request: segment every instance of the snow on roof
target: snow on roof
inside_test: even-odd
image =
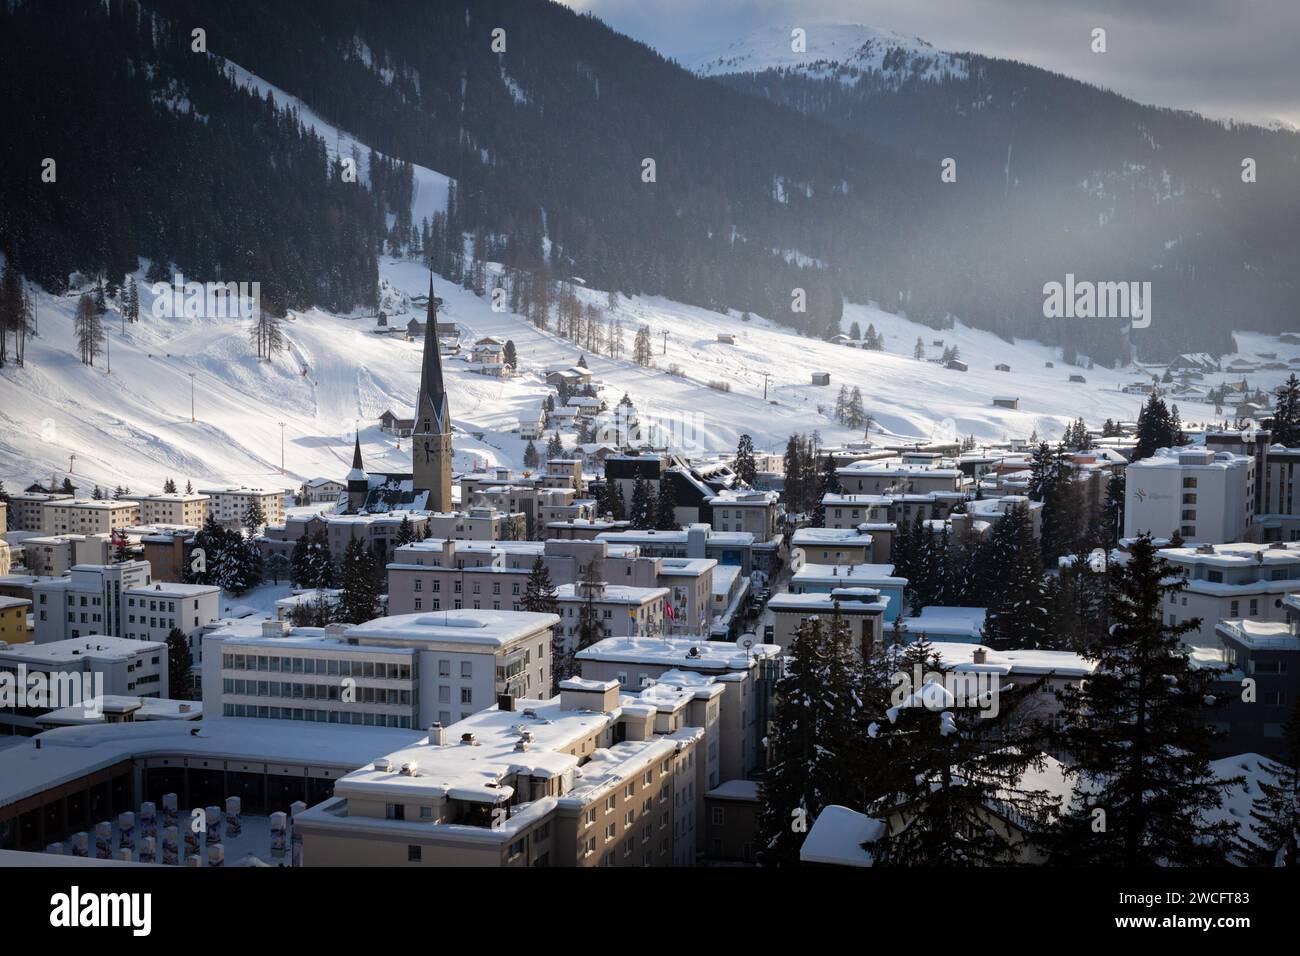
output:
[[[1230,636],[1238,641],[1255,649],[1282,650],[1300,650],[1300,637],[1292,631],[1290,623],[1285,621],[1266,621],[1246,619],[1223,620],[1218,623],[1216,630]]]
[[[827,805],[816,819],[806,836],[800,850],[800,862],[859,867],[873,866],[874,860],[872,853],[863,848],[862,844],[876,842],[886,834],[887,826],[884,822],[839,805]]]
[[[535,612],[468,609],[449,610],[382,617],[351,627],[346,634],[348,639],[428,643],[465,644],[501,648],[534,635],[541,629],[552,627],[560,621],[556,615]]]
[[[855,529],[840,529],[805,527],[795,530],[791,540],[793,546],[821,545],[836,544],[848,546],[865,546],[870,545],[872,538],[870,534],[863,533]]]
[[[154,653],[166,648],[165,642],[154,642],[100,635],[81,637],[43,643],[28,643],[0,646],[0,657],[39,665],[68,664],[83,660],[112,661],[127,660],[135,656]]]
[[[809,563],[798,569],[792,576],[792,584],[796,586],[827,583],[834,584],[842,582],[849,586],[861,584],[906,584],[906,579],[894,575],[894,564],[872,564],[868,563],[844,565],[816,564]]]
[[[910,631],[922,632],[928,635],[943,635],[979,637],[982,633],[987,609],[976,607],[949,607],[927,606],[922,608],[919,615],[905,619],[904,623]]]
[[[228,718],[209,715],[199,722],[163,720],[138,721],[60,728],[39,735],[40,749],[31,741],[0,750],[0,806],[37,794],[121,761],[156,755],[208,755],[237,760],[243,759],[350,769],[423,735],[423,731],[287,720]]]
[[[214,593],[220,593],[221,587],[214,585],[189,584],[185,583],[156,581],[146,585],[140,585],[124,588],[124,593],[139,595],[147,594],[151,596],[162,597],[191,597]]]
[[[593,598],[597,603],[616,603],[641,605],[665,598],[670,594],[669,589],[658,587],[639,587],[628,585],[604,584],[601,589]],[[579,585],[570,583],[561,585],[555,588],[556,598],[561,601],[586,601],[585,595],[579,592]]]
[[[816,611],[832,613],[838,609],[844,614],[863,613],[883,613],[891,598],[881,595],[877,589],[861,587],[834,588],[830,593],[809,592],[805,593],[784,593],[773,596],[766,605],[773,611],[787,611],[805,614]]]
[[[759,782],[752,780],[734,779],[725,782],[707,792],[706,797],[721,799],[748,801],[757,801],[759,797]]]
[[[747,650],[734,642],[697,639],[610,637],[576,653],[576,659],[620,663],[664,664],[689,667],[694,670],[747,670],[757,659],[777,656],[780,652],[779,646],[772,644],[756,644]]]
[[[668,557],[660,559],[660,574],[672,576],[699,576],[711,570],[717,571],[718,565],[717,559],[705,558],[685,558]],[[732,566],[739,572],[739,566]]]
[[[932,642],[931,646],[944,665],[965,671],[984,671],[992,673],[1038,675],[1054,674],[1058,676],[1083,677],[1091,673],[1097,664],[1072,652],[1047,650],[1020,650],[1000,651],[989,649],[977,644],[961,642]],[[984,663],[975,663],[974,655],[983,649],[985,656]]]

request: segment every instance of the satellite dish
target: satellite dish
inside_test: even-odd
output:
[[[748,635],[743,637],[739,642],[739,645],[746,650],[750,649],[755,643],[753,637]]]

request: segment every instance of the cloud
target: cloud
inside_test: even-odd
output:
[[[1276,117],[1300,125],[1300,3],[1290,0],[1127,0],[888,0],[566,0],[573,9],[593,14],[616,28],[685,63],[718,50],[755,28],[771,25],[806,26],[828,21],[861,23],[923,38],[939,49],[1017,59],[1098,85],[1145,103],[1196,110],[1210,116],[1264,122]],[[1108,51],[1101,55],[1090,50],[1091,30],[1097,26],[1107,29]]]

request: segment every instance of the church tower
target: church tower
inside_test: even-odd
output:
[[[421,380],[416,403],[414,429],[412,440],[413,487],[416,492],[428,491],[427,508],[432,511],[447,512],[453,510],[451,483],[452,450],[451,424],[438,344],[436,302],[431,274],[424,341]]]
[[[363,467],[358,432],[355,441],[352,467],[347,477],[346,487],[347,499],[347,513],[356,515],[365,504],[369,493],[369,481]]]

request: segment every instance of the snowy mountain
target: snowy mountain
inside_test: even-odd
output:
[[[821,23],[798,27],[770,26],[758,29],[732,43],[722,52],[697,58],[691,68],[700,75],[709,76],[739,73],[758,73],[769,70],[796,71],[811,76],[839,75],[844,82],[851,82],[856,74],[872,74],[889,77],[898,82],[908,78],[932,80],[947,76],[965,77],[966,65],[962,57],[937,51],[924,40],[858,24],[844,23]],[[794,30],[803,30],[802,43],[798,45]]]

